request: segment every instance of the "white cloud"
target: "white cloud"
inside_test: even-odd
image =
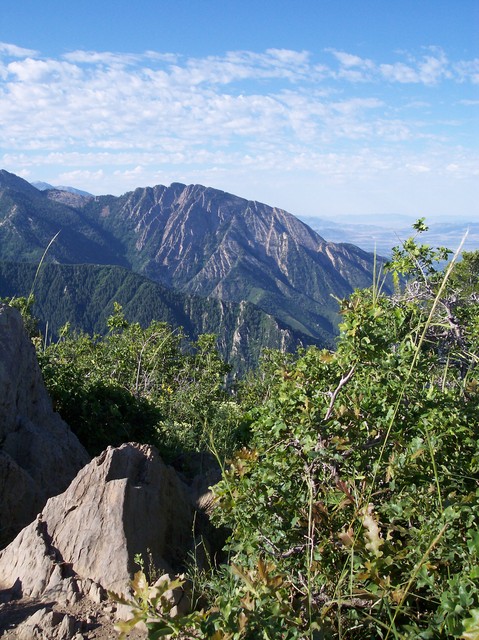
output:
[[[35,50],[23,48],[16,45],[2,42],[0,42],[0,56],[20,58],[30,56],[35,56],[39,54]]]
[[[73,65],[53,60],[40,60],[27,57],[25,60],[11,62],[7,67],[7,71],[18,78],[22,82],[27,82],[31,83],[51,81],[55,82],[66,79],[67,80],[74,78],[78,79],[81,75],[80,70]]]
[[[444,52],[435,49],[435,55],[426,55],[418,64],[419,75],[422,82],[427,85],[437,84],[442,79],[452,79],[452,72],[450,68],[450,64]]]
[[[419,75],[415,69],[403,63],[396,63],[394,64],[380,64],[379,69],[384,78],[391,82],[408,83],[418,83],[420,80]]]
[[[58,182],[63,184],[72,185],[93,184],[91,183],[101,184],[105,177],[103,169],[96,170],[98,171],[80,170],[69,171],[58,174]]]
[[[463,81],[470,81],[475,84],[479,84],[479,58],[468,61],[462,61],[456,64],[454,68],[459,77]]]
[[[345,80],[352,83],[365,82],[369,81],[374,78],[376,66],[372,60],[362,58],[356,55],[345,52],[332,49],[326,50],[333,55],[339,63],[339,70],[330,72],[333,77]]]
[[[434,55],[428,55],[419,60],[414,59],[408,64],[400,62],[392,64],[380,64],[379,70],[383,77],[390,82],[409,83],[421,83],[427,85],[435,85],[443,79],[451,79],[453,75],[449,62],[444,53],[439,51]]]
[[[414,173],[428,173],[432,170],[429,166],[422,164],[407,164],[406,167],[408,169]]]
[[[353,54],[348,53],[343,51],[339,51],[332,49],[328,49],[340,63],[343,66],[348,68],[355,67],[366,69],[373,69],[375,66],[373,62],[369,59],[365,59]]]
[[[475,61],[451,63],[443,52],[434,48],[418,59],[407,55],[397,62],[377,62],[343,51],[333,51],[335,69],[322,63],[307,52],[273,48],[263,52],[233,51],[221,56],[191,58],[149,51],[143,54],[84,51],[73,51],[59,59],[43,58],[19,47],[17,59],[0,66],[0,148],[4,149],[3,166],[9,170],[34,172],[38,166],[55,174],[41,176],[51,183],[71,183],[97,193],[105,189],[116,193],[164,177],[181,180],[181,174],[206,179],[212,175],[226,183],[274,181],[284,189],[300,171],[335,185],[356,181],[385,180],[386,175],[446,176],[449,181],[473,175],[477,154],[450,152],[453,130],[446,122],[453,122],[465,140],[462,109],[446,116],[436,97],[440,96],[446,107],[476,102],[465,79],[474,81]],[[450,98],[443,84],[455,81],[464,89],[464,99]],[[427,108],[428,114],[420,120],[410,118],[409,108]],[[432,152],[442,161],[430,161]],[[457,164],[458,171],[445,168]]]

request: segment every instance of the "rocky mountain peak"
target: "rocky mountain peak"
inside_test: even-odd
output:
[[[115,264],[125,266],[165,286],[187,294],[214,298],[233,303],[250,302],[266,313],[274,316],[283,326],[328,346],[333,346],[337,320],[337,305],[333,298],[347,297],[356,287],[371,286],[374,257],[353,245],[340,245],[328,242],[304,223],[284,210],[201,185],[176,183],[140,188],[118,197],[107,195],[88,199],[52,190],[42,193],[21,179],[2,171],[0,182],[28,190],[30,195],[16,198],[11,195],[0,206],[0,259],[38,261],[47,245],[61,227],[61,233],[49,253],[49,259],[62,263]]]

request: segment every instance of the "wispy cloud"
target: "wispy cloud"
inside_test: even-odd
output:
[[[384,79],[392,83],[434,85],[445,79],[459,80],[467,77],[474,82],[471,65],[474,61],[463,62],[458,65],[451,64],[444,52],[436,47],[428,47],[428,53],[418,56],[406,55],[406,61],[399,60],[395,62],[379,63],[346,52],[334,50],[328,50],[339,62],[340,67],[337,73],[338,77],[353,81],[379,81]]]
[[[413,60],[408,65],[401,62],[390,64],[380,64],[379,69],[384,78],[391,82],[408,83],[420,83],[426,85],[434,85],[445,79],[452,79],[454,74],[450,64],[444,53],[440,51],[435,55],[427,55],[418,60]]]
[[[461,61],[454,65],[454,70],[455,72],[461,80],[473,82],[475,84],[479,84],[479,58],[468,61]]]
[[[19,58],[30,56],[37,56],[38,52],[34,50],[20,47],[14,44],[0,42],[0,56]]]
[[[171,53],[149,51],[139,54],[87,51],[73,51],[54,59],[14,45],[0,44],[0,148],[5,152],[0,158],[5,168],[24,173],[44,166],[56,175],[39,175],[51,182],[73,182],[78,186],[102,192],[101,183],[116,193],[168,174],[214,176],[235,181],[238,175],[260,175],[266,180],[284,182],[284,175],[305,171],[317,179],[336,183],[387,175],[390,171],[418,175],[470,175],[478,154],[457,144],[445,124],[444,109],[436,104],[437,90],[443,102],[449,100],[446,89],[452,82],[463,89],[479,81],[479,60],[451,61],[441,49],[427,49],[418,56],[403,53],[401,59],[377,61],[344,51],[327,50],[319,61],[309,52],[275,48],[263,52],[233,51],[217,56],[189,58]],[[477,100],[466,91],[461,100],[450,100],[450,109],[465,109]],[[460,114],[453,115],[457,128],[462,131]],[[447,165],[460,167],[457,171],[444,169]]]

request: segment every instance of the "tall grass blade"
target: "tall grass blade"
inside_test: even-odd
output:
[[[42,257],[39,263],[37,268],[29,295],[27,299],[27,309],[29,304],[33,301],[33,297],[35,285],[41,268],[45,258],[51,246],[54,242],[60,233],[61,231],[60,229],[50,241],[43,253]]]

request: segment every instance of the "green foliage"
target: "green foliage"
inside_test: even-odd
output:
[[[452,253],[450,249],[444,247],[432,248],[427,244],[421,244],[417,242],[417,237],[428,230],[427,226],[424,218],[420,218],[413,226],[416,231],[416,235],[409,238],[400,246],[393,248],[391,260],[385,266],[394,273],[404,275],[411,279],[418,280],[429,286],[436,284],[442,279],[442,264],[449,258]]]
[[[63,329],[59,340],[38,353],[46,384],[56,408],[92,454],[96,454],[109,445],[116,445],[129,440],[156,444],[162,453],[170,459],[180,452],[206,450],[212,440],[219,455],[223,457],[234,449],[239,427],[238,411],[224,390],[224,381],[228,368],[221,360],[216,349],[214,335],[201,335],[196,343],[189,344],[181,331],[172,330],[166,323],[154,321],[146,328],[126,321],[120,306],[116,304],[114,313],[108,320],[109,333],[104,337],[70,333],[68,326]]]
[[[174,580],[160,579],[155,584],[150,586],[143,571],[139,571],[135,574],[132,584],[133,595],[130,600],[109,591],[110,598],[120,604],[130,606],[132,615],[129,620],[116,622],[115,628],[119,633],[118,640],[126,640],[130,631],[140,622],[145,622],[150,640],[156,640],[162,637],[177,637],[184,629],[192,626],[201,615],[195,612],[184,616],[172,616],[172,610],[174,606],[174,600],[168,595],[175,589],[181,588],[185,581],[178,579]]]
[[[477,613],[479,606],[479,490],[477,480],[479,468],[479,385],[477,374],[478,307],[470,289],[479,290],[477,279],[461,288],[460,269],[451,264],[444,272],[435,264],[447,254],[441,249],[431,249],[412,240],[396,251],[390,269],[408,275],[410,283],[390,297],[371,291],[357,292],[343,303],[341,333],[336,353],[311,348],[270,375],[271,386],[251,425],[251,446],[239,452],[215,489],[217,504],[214,521],[231,529],[228,545],[232,568],[212,591],[212,626],[203,637],[258,638],[477,638]]]

